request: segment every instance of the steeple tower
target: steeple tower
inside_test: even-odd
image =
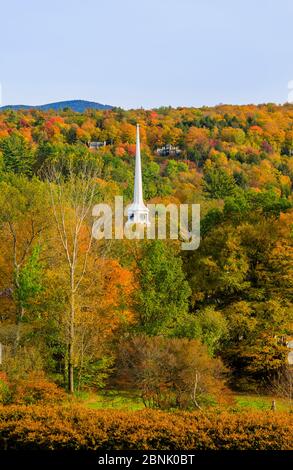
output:
[[[134,223],[139,224],[150,225],[149,218],[149,210],[145,205],[143,201],[142,176],[141,164],[140,143],[139,124],[137,124],[136,137],[136,150],[135,171],[134,194],[133,201],[128,210],[128,223]]]

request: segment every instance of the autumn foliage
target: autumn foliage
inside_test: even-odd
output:
[[[12,398],[15,403],[20,404],[33,404],[43,402],[47,404],[54,403],[60,403],[66,399],[66,395],[63,389],[59,387],[53,382],[49,380],[45,377],[44,373],[40,372],[31,372],[26,378],[19,381],[16,386],[12,388],[13,397]]]
[[[11,406],[0,408],[0,440],[2,449],[33,450],[112,450],[116,449],[141,450],[154,449],[167,450],[293,450],[293,415],[278,413],[229,413],[225,412],[217,414],[190,413],[182,412],[173,414],[157,411],[149,410],[137,412],[127,412],[108,410],[102,411],[87,410],[79,407],[33,406]]]
[[[227,403],[231,399],[229,391],[225,385],[225,377],[226,371],[220,359],[214,359],[209,356],[206,346],[195,340],[181,339],[176,338],[168,339],[161,336],[149,337],[145,335],[133,337],[119,343],[119,348],[117,364],[117,380],[121,387],[125,386],[139,391],[142,399],[147,406],[164,409],[175,407],[183,408],[199,408],[217,403]]]
[[[160,108],[153,110],[88,110],[81,114],[71,111],[6,110],[0,113],[0,341],[3,345],[3,369],[9,382],[20,388],[14,400],[29,403],[50,394],[51,380],[73,391],[103,388],[113,377],[120,360],[124,375],[136,390],[146,389],[152,406],[189,408],[192,386],[193,402],[200,405],[230,394],[212,379],[223,363],[228,370],[229,388],[262,392],[284,373],[288,352],[287,343],[293,338],[293,269],[292,229],[293,223],[293,156],[292,105],[263,104],[240,106],[223,105],[198,108]],[[125,205],[132,201],[134,166],[136,123],[140,125],[144,199],[146,203],[200,204],[201,220],[201,240],[198,250],[182,252],[178,240],[158,240],[150,242],[127,240],[91,240],[92,206],[101,202],[109,204],[113,210],[114,196],[123,195]],[[38,369],[45,371],[50,383],[38,388],[36,377],[31,376],[33,390],[29,390],[28,377],[36,369],[34,360],[26,370],[26,377],[22,374],[29,350],[40,359]],[[189,348],[194,342],[206,349],[200,384],[193,353]],[[129,340],[140,335],[149,337],[149,343],[138,348]],[[1,377],[1,401],[8,400],[6,379]],[[117,345],[121,339],[125,340],[124,351],[130,356],[121,360]],[[153,357],[154,368],[141,356],[142,352]],[[147,372],[152,370],[153,383],[147,384]],[[161,347],[162,338],[170,342],[171,348]],[[183,353],[179,353],[179,342],[187,345]],[[176,365],[176,375],[166,359]],[[194,388],[199,396],[194,400]],[[178,346],[176,358],[172,355]],[[213,372],[209,378],[206,370]]]

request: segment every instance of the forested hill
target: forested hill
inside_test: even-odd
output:
[[[0,111],[4,111],[8,109],[17,110],[23,110],[36,109],[45,111],[49,110],[53,110],[58,111],[68,108],[76,112],[82,113],[87,109],[101,109],[105,110],[108,109],[112,109],[112,106],[95,102],[84,100],[70,100],[68,101],[62,101],[50,103],[42,105],[30,106],[32,105],[8,105],[0,107]]]
[[[267,390],[287,377],[288,342],[293,338],[293,126],[293,105],[221,106],[210,108],[161,108],[152,110],[92,109],[80,114],[70,110],[6,110],[0,114],[0,338],[7,351],[3,370],[16,390],[24,391],[23,380],[30,385],[37,370],[72,391],[104,386],[106,378],[132,390],[139,390],[153,406],[195,406],[190,401],[194,394],[194,371],[200,371],[196,398],[203,407],[215,396],[215,402],[225,396],[219,376],[228,378],[233,387],[243,391]],[[144,198],[146,203],[201,204],[201,243],[196,251],[182,252],[177,240],[139,240],[134,247],[132,240],[91,241],[92,205],[97,202],[113,204],[115,195],[123,195],[125,204],[132,200],[135,155],[136,123],[140,124]],[[72,284],[70,256],[77,256],[74,283]],[[85,201],[89,201],[89,210],[84,210]],[[94,140],[102,145],[89,146]]]

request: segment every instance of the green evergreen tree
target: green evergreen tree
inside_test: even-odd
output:
[[[234,178],[225,171],[226,170],[213,168],[207,172],[204,176],[204,191],[208,193],[210,197],[216,199],[223,198],[232,194],[235,189],[236,185]]]
[[[34,162],[35,157],[31,147],[25,140],[22,136],[15,133],[12,133],[10,136],[5,138],[0,141],[0,149],[3,155],[3,160],[6,171],[11,171],[18,174],[23,174],[29,176],[32,174]]]

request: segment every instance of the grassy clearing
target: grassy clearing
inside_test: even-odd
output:
[[[292,405],[290,408],[290,404],[289,400],[272,396],[254,395],[235,395],[236,404],[237,408],[241,409],[260,410],[266,411],[271,409],[272,401],[275,400],[276,402],[276,411],[288,411],[292,410]]]
[[[77,397],[87,408],[101,410],[112,409],[130,411],[134,411],[144,409],[145,407],[141,399],[134,393],[116,390],[108,390],[96,394],[83,392],[77,395]],[[288,411],[292,410],[292,406],[289,401],[283,398],[277,398],[272,396],[239,394],[234,396],[235,400],[235,404],[232,408],[239,411],[250,410],[267,411],[271,409],[273,398],[276,402],[276,411]]]
[[[145,407],[141,399],[134,394],[127,392],[121,391],[111,390],[109,391],[104,391],[97,394],[89,394],[85,393],[79,394],[78,398],[83,402],[86,407],[93,409],[110,409],[129,410],[134,411],[144,409]]]

